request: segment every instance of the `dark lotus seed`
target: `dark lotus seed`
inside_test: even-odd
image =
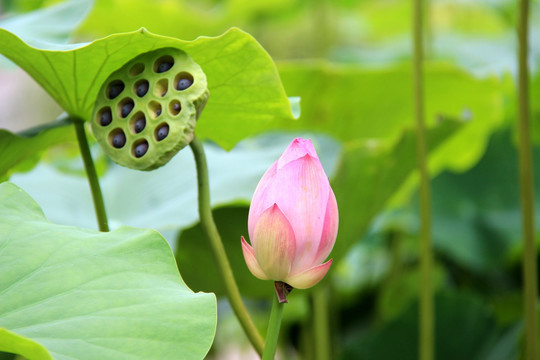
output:
[[[161,62],[163,63],[159,64],[157,71],[158,73],[162,73],[168,71],[173,65],[173,63],[169,62]]]
[[[112,121],[112,114],[110,109],[105,109],[101,114],[100,119],[100,123],[102,126],[106,126],[110,124]]]
[[[124,90],[124,83],[119,81],[120,82],[116,82],[110,86],[109,93],[108,95],[110,99],[114,99],[115,98]]]
[[[144,116],[138,119],[137,119],[134,125],[134,129],[136,133],[139,133],[143,131],[145,127],[146,123]]]
[[[126,139],[125,134],[121,131],[120,131],[113,136],[112,143],[115,148],[121,148],[125,145]]]
[[[131,100],[130,102],[128,102],[123,105],[122,104],[121,115],[123,118],[127,117],[132,110],[134,106],[134,104]]]
[[[187,78],[183,78],[179,80],[177,84],[177,90],[184,90],[188,88],[192,85],[193,81]]]
[[[137,85],[136,92],[137,96],[142,97],[147,93],[149,88],[149,84],[148,81],[144,80]]]
[[[173,109],[175,112],[179,112],[181,109],[180,103],[174,103],[173,105]]]
[[[161,115],[161,111],[162,113],[161,109],[157,109],[159,110],[156,110],[156,116],[157,116]]]
[[[157,134],[157,140],[160,141],[164,139],[168,136],[169,130],[169,126],[166,124],[165,124],[158,129]]]
[[[148,144],[146,141],[141,143],[136,146],[134,152],[136,157],[139,158],[146,154],[146,153],[148,149]]]

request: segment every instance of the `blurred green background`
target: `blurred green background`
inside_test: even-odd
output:
[[[295,135],[312,137],[337,195],[340,212],[340,231],[332,256],[336,260],[327,278],[313,290],[328,303],[332,353],[334,359],[417,359],[417,301],[419,289],[418,208],[411,74],[411,1],[396,0],[279,0],[271,1],[213,0],[190,1],[174,0],[72,0],[77,11],[67,11],[62,22],[41,23],[24,29],[27,35],[51,41],[86,42],[115,33],[135,30],[143,26],[154,33],[190,40],[200,36],[218,36],[234,25],[253,35],[275,60],[287,95],[300,98],[300,117],[279,129],[243,140],[229,153],[208,142],[214,213],[246,302],[264,332],[272,284],[257,280],[249,273],[241,255],[239,235],[247,235],[247,210],[257,181]],[[426,113],[433,193],[433,236],[435,257],[436,359],[517,359],[521,357],[522,317],[521,238],[516,140],[516,2],[508,0],[430,0],[426,10]],[[224,291],[197,222],[194,181],[195,171],[190,154],[185,149],[170,164],[148,175],[120,168],[93,147],[112,224],[156,228],[165,235],[174,250],[183,279],[195,291],[213,291],[220,297],[218,333],[209,358],[228,359],[255,357],[224,299]],[[39,164],[35,158],[8,174],[12,180],[36,199],[51,221],[95,228],[90,197],[73,134],[68,133],[60,145],[42,151]],[[22,71],[5,61],[0,72],[0,128],[17,132],[53,120],[63,111]],[[311,291],[294,291],[285,314],[280,349],[282,359],[316,359],[313,330],[314,298]],[[532,1],[530,43],[532,133],[535,144],[536,206],[540,209],[540,73],[540,2]],[[0,23],[55,6],[59,1],[0,1]]]

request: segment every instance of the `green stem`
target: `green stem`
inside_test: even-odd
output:
[[[100,231],[105,232],[109,231],[108,222],[102,194],[98,178],[92,158],[84,127],[84,122],[78,119],[73,119],[74,126],[76,131],[77,138],[81,154],[84,164],[91,191],[98,223],[98,227]]]
[[[424,0],[425,2],[423,5],[424,9],[423,14],[423,21],[426,25],[424,30],[425,38],[425,45],[426,43],[425,50],[423,56],[429,60],[433,55],[434,50],[433,49],[433,25],[431,21],[430,15],[430,11],[431,7],[430,0]]]
[[[209,240],[213,254],[224,284],[229,302],[234,312],[249,340],[259,355],[263,354],[264,343],[249,314],[244,305],[230,265],[221,239],[213,218],[210,201],[209,178],[206,157],[201,141],[195,135],[190,144],[196,164],[198,181],[198,199],[200,222],[202,228],[206,236]]]
[[[420,216],[421,220],[420,237],[420,257],[421,285],[419,320],[419,352],[421,360],[430,360],[434,358],[434,312],[432,280],[431,220],[431,191],[427,166],[426,145],[424,118],[423,59],[423,38],[422,34],[423,8],[422,0],[414,0],[413,13],[413,34],[414,44],[413,61],[414,103],[416,122],[417,152],[417,161],[420,174]]]
[[[267,331],[266,340],[264,347],[264,352],[261,360],[273,360],[276,352],[280,329],[284,306],[285,302],[280,302],[277,296],[273,296],[273,300],[271,312]]]
[[[326,283],[316,286],[313,290],[314,324],[314,336],[315,340],[314,342],[316,358],[318,360],[327,360],[331,359],[331,353],[329,323],[329,312],[328,285]]]
[[[538,298],[536,253],[534,234],[534,186],[532,158],[532,148],[530,134],[529,82],[528,59],[528,18],[529,0],[520,0],[519,7],[518,41],[519,45],[518,58],[518,93],[519,131],[519,156],[520,178],[520,191],[524,248],[523,255],[524,299],[525,345],[525,359],[537,359],[537,296]]]

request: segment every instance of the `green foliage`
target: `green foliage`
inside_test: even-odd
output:
[[[475,166],[463,174],[443,173],[433,181],[433,191],[435,195],[433,201],[433,216],[434,226],[437,230],[434,234],[434,242],[437,250],[461,266],[486,274],[501,270],[501,265],[513,264],[518,255],[515,250],[520,249],[521,225],[518,182],[517,152],[509,130],[496,132],[492,135],[484,156]],[[408,210],[400,215],[409,219],[415,218],[415,201]],[[540,207],[540,183],[536,182],[535,203]],[[539,170],[540,160],[540,151],[536,149],[533,156],[535,160],[535,168]],[[540,214],[536,214],[536,221],[540,221]],[[491,180],[497,178],[497,183]],[[540,175],[537,170],[536,177]]]
[[[244,28],[252,24],[260,24],[266,16],[287,17],[286,11],[294,11],[298,9],[297,0],[277,0],[269,2],[247,2],[243,0],[214,1],[164,0],[157,2],[149,2],[145,0],[117,0],[113,2],[106,0],[95,0],[95,5],[78,32],[82,34],[89,34],[101,36],[109,34],[130,31],[144,26],[152,32],[174,37],[187,38],[195,38],[201,34],[214,35],[219,34],[232,26],[238,26]],[[115,15],[120,13],[127,15],[119,17]]]
[[[391,320],[400,315],[417,299],[421,289],[422,284],[420,270],[416,267],[411,269],[400,269],[392,273],[387,280],[381,286],[377,304],[379,317],[383,321]],[[433,268],[432,276],[434,292],[437,292],[443,288],[446,279],[445,268],[439,265]]]
[[[242,138],[270,129],[274,129],[292,119],[290,105],[280,82],[274,63],[261,46],[248,34],[238,29],[232,29],[216,38],[202,37],[192,41],[185,41],[153,34],[144,29],[129,33],[117,34],[87,44],[65,45],[58,50],[59,45],[51,49],[48,43],[34,42],[32,47],[10,32],[0,29],[0,52],[21,67],[45,89],[71,117],[86,120],[90,119],[99,88],[109,75],[137,55],[160,48],[171,47],[185,51],[201,66],[207,77],[212,100],[205,109],[197,127],[198,137],[211,139],[229,150]]]
[[[171,251],[166,242],[157,232],[126,227],[107,233],[53,224],[47,221],[37,204],[19,188],[9,182],[0,185],[0,285],[0,325],[7,330],[0,332],[0,350],[19,353],[30,359],[68,358],[87,359],[110,358],[122,359],[135,358],[169,358],[181,355],[187,359],[200,359],[206,354],[213,340],[216,323],[216,304],[214,295],[190,292],[179,276]]]
[[[40,8],[38,3],[35,7],[31,6],[31,2],[36,2],[36,0],[20,2],[16,4],[12,4],[15,11],[33,10],[30,12],[16,16],[12,16],[5,18],[0,21],[0,27],[9,31],[24,39],[30,43],[38,42],[50,42],[50,45],[57,43],[64,43],[69,40],[74,29],[78,26],[88,13],[93,4],[93,0],[69,0],[44,8]],[[9,4],[6,9],[9,14]]]
[[[363,236],[374,217],[384,208],[391,196],[397,192],[416,167],[416,142],[414,132],[407,129],[397,143],[390,147],[383,146],[369,141],[362,143],[352,143],[346,147],[335,177],[331,182],[339,205],[340,213],[340,224],[337,241],[331,254],[334,258],[339,259],[343,257],[352,244]],[[426,132],[430,152],[434,150],[460,128],[462,123],[448,120]]]
[[[393,141],[401,134],[403,128],[413,123],[413,99],[409,92],[412,79],[410,67],[398,66],[381,69],[374,69],[353,65],[341,65],[317,62],[292,62],[279,64],[279,68],[282,81],[289,96],[301,96],[302,113],[300,119],[289,124],[291,128],[299,129],[309,128],[330,134],[344,141],[359,139],[389,139]],[[432,125],[445,118],[463,119],[470,122],[445,144],[439,147],[431,157],[432,168],[438,171],[448,167],[461,170],[466,169],[476,162],[484,151],[489,134],[495,129],[502,125],[503,109],[502,82],[494,78],[486,79],[478,79],[452,65],[436,64],[427,64],[425,73],[426,89],[426,117],[428,124]]]
[[[516,343],[518,332],[511,328],[505,331],[497,328],[492,313],[478,297],[456,293],[443,293],[436,296],[435,307],[436,311],[435,334],[435,353],[438,359],[444,360],[463,359],[483,359],[498,360],[515,358],[517,352]],[[361,335],[351,342],[344,352],[343,359],[373,359],[384,360],[395,359],[398,353],[401,360],[411,360],[418,359],[418,304],[414,303],[398,318],[382,326],[375,331]]]
[[[39,153],[55,145],[60,144],[73,139],[74,135],[74,130],[69,121],[58,121],[17,135],[6,130],[0,129],[0,180],[8,178],[12,169],[16,167],[20,170],[24,168],[32,168],[39,160]]]

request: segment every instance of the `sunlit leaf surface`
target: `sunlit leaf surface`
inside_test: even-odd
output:
[[[9,31],[0,28],[0,52],[21,67],[47,91],[69,115],[86,121],[90,119],[97,93],[102,84],[111,73],[139,54],[161,48],[171,47],[183,49],[201,66],[207,77],[210,91],[210,99],[197,126],[199,137],[211,139],[229,150],[242,138],[273,128],[277,128],[293,119],[290,104],[284,91],[273,61],[260,45],[247,33],[235,28],[218,37],[200,37],[190,42],[153,34],[144,29],[129,33],[115,34],[88,44],[76,44],[64,45],[33,41],[31,46]]]
[[[174,258],[166,241],[155,231],[124,227],[109,233],[52,224],[47,220],[34,200],[12,183],[2,183],[0,187],[0,291],[0,327],[9,330],[0,332],[0,350],[19,353],[30,359],[48,359],[47,354],[56,359],[112,359],[169,358],[202,359],[208,351],[213,340],[216,324],[216,301],[213,294],[193,293],[179,276]]]

